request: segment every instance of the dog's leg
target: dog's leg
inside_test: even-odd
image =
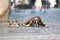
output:
[[[27,24],[27,25],[23,23],[23,26],[27,26],[27,27],[31,25],[29,24]]]
[[[48,27],[48,25],[41,23],[39,24],[44,27]]]

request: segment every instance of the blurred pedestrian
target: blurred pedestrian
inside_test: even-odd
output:
[[[30,8],[34,8],[35,2],[37,0],[30,0],[30,4],[28,4],[32,7]]]
[[[42,4],[41,1],[42,0],[36,0],[35,3],[35,9],[41,9]]]
[[[46,0],[41,0],[42,6],[42,8],[44,8],[46,3]]]
[[[56,0],[56,4],[58,8],[58,6],[59,2],[58,4],[59,0]]]
[[[52,8],[56,5],[56,1],[54,0],[49,0],[50,4],[50,8]]]

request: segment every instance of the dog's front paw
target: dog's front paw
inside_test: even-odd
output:
[[[48,25],[45,25],[45,27],[48,27]]]

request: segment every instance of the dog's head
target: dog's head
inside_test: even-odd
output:
[[[34,26],[38,27],[40,22],[40,17],[37,16],[33,18],[32,23]]]

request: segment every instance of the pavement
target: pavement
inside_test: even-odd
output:
[[[19,28],[9,28],[9,25],[7,24],[0,24],[0,35],[1,37],[5,37],[6,35],[6,37],[11,36],[15,36],[13,37],[18,36],[36,36],[34,37],[38,36],[42,36],[42,34],[44,38],[49,38],[50,40],[51,37],[54,38],[52,37],[57,38],[56,37],[57,36],[58,39],[59,38],[60,38],[60,13],[60,8],[54,8],[50,9],[42,9],[41,11],[39,10],[32,9],[34,10],[29,9],[25,10],[21,9],[23,10],[18,9],[14,10],[14,9],[11,11],[10,18],[9,20],[12,21],[18,20],[21,24],[22,23],[26,21],[32,17],[37,16],[41,17],[41,18],[43,22],[44,23],[50,26],[46,28],[47,27],[35,27],[37,28],[31,27],[27,27],[19,26]],[[48,37],[47,35],[56,35],[56,36],[53,36],[54,37],[51,36]],[[45,34],[47,37],[44,37]],[[45,10],[46,12],[43,11]],[[59,37],[58,37],[58,34],[59,36]]]

